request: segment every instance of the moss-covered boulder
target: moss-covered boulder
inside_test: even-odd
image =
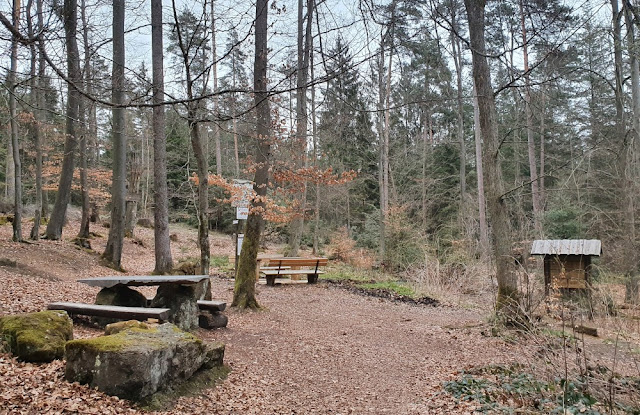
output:
[[[73,338],[73,328],[71,320],[65,311],[56,311],[52,310],[39,312],[1,317],[0,322],[0,336],[8,345],[11,352],[22,360],[32,362],[49,362],[55,359],[60,359],[64,357],[65,343]]]
[[[135,320],[129,320],[127,321],[121,321],[109,324],[105,328],[105,335],[111,335],[116,334],[122,331],[130,329],[142,329],[147,330],[151,329],[156,325],[148,323]]]
[[[201,367],[209,368],[222,363],[224,348],[219,345],[207,345],[194,336],[181,330],[172,324],[168,323],[148,328],[131,328],[121,331],[116,334],[87,339],[74,340],[66,343],[66,362],[65,378],[72,382],[76,381],[96,388],[108,394],[137,401],[188,379]]]

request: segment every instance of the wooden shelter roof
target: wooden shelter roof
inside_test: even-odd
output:
[[[532,245],[531,255],[581,255],[600,256],[602,251],[600,240],[590,240],[578,239],[576,240],[535,240]]]

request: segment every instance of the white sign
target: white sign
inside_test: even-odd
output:
[[[236,218],[239,220],[245,220],[248,218],[249,208],[250,207],[236,207]]]
[[[238,234],[237,237],[237,255],[240,256],[243,242],[244,236],[244,234]]]
[[[235,179],[234,182],[234,186],[239,194],[240,192],[240,199],[234,200],[232,202],[232,207],[249,207],[250,199],[252,194],[253,188],[253,184],[251,181]]]

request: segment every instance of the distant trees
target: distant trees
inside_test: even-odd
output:
[[[378,263],[397,270],[397,251],[407,247],[393,240],[409,231],[422,248],[411,267],[434,255],[442,262],[485,256],[489,237],[502,243],[493,250],[502,279],[512,242],[551,235],[558,229],[557,218],[570,217],[581,224],[573,236],[599,237],[610,249],[602,260],[628,277],[629,301],[634,301],[638,263],[638,178],[636,49],[639,11],[633,1],[608,1],[611,16],[606,18],[589,3],[576,8],[559,1],[466,2],[465,7],[484,11],[484,57],[477,56],[480,25],[458,0],[365,2],[339,20],[327,18],[334,2],[299,1],[295,12],[276,3],[271,20],[275,42],[267,70],[261,54],[252,72],[247,64],[256,21],[230,2],[207,0],[175,8],[162,27],[161,3],[152,2],[152,77],[146,74],[147,64],[115,56],[119,71],[110,74],[105,53],[119,50],[120,36],[105,36],[113,24],[97,19],[104,5],[66,0],[61,4],[31,0],[16,2],[8,19],[0,12],[8,54],[3,120],[10,128],[0,131],[0,183],[4,201],[16,211],[14,239],[22,239],[19,203],[35,207],[31,238],[39,238],[41,217],[48,218],[48,192],[56,191],[56,200],[44,236],[60,240],[68,204],[84,207],[77,241],[89,243],[88,215],[103,207],[111,210],[111,236],[104,257],[118,266],[121,256],[120,217],[127,211],[125,225],[132,232],[137,212],[153,212],[156,229],[156,273],[170,272],[172,265],[168,227],[171,220],[199,226],[201,272],[209,272],[208,228],[230,229],[232,209],[216,202],[223,192],[207,190],[210,165],[221,178],[256,178],[256,213],[267,203],[277,221],[293,218],[288,226],[268,225],[289,241],[289,253],[303,255],[308,247],[319,253],[333,229],[344,226],[359,247],[378,251]],[[238,302],[256,306],[248,279],[238,291]],[[247,231],[247,242],[258,235],[263,223],[254,216]],[[247,276],[257,243],[240,262]],[[487,63],[480,76],[470,69],[482,57]],[[120,133],[135,137],[123,148]],[[514,289],[510,275],[500,286]],[[145,33],[145,21],[136,30]],[[341,173],[358,172],[344,179]]]

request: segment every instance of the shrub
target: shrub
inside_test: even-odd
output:
[[[385,256],[384,261],[386,266],[392,270],[405,270],[412,266],[418,266],[425,263],[425,253],[426,241],[424,237],[420,232],[419,227],[416,227],[414,221],[409,218],[404,207],[394,207],[389,210],[388,217],[385,229]]]

